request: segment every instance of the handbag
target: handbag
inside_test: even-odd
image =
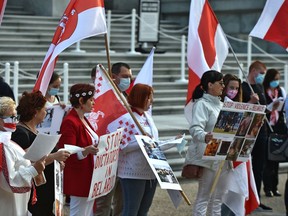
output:
[[[182,169],[182,171],[181,176],[188,179],[196,179],[201,177],[203,173],[203,167],[195,165],[189,164],[185,165]]]
[[[288,160],[288,134],[283,134],[271,133],[268,140],[268,160],[282,162],[287,162]]]

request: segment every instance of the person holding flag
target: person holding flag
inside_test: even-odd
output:
[[[225,175],[228,168],[228,163],[225,162],[215,190],[211,195],[212,186],[216,177],[216,172],[219,168],[220,161],[204,160],[202,158],[207,144],[212,140],[213,136],[211,133],[223,104],[220,100],[224,87],[223,78],[223,74],[217,71],[209,70],[202,75],[200,82],[194,91],[192,96],[194,104],[191,115],[192,116],[189,130],[192,137],[192,141],[188,148],[185,161],[185,166],[189,166],[189,168],[191,175],[198,179],[198,191],[194,205],[192,215],[195,216],[204,216],[208,211],[212,215],[221,215],[221,208],[223,192],[228,180],[227,176]]]
[[[119,89],[123,94],[126,98],[128,95],[126,91],[130,88],[132,81],[132,72],[130,67],[127,63],[121,62],[117,62],[112,65],[112,76],[113,80]]]
[[[266,71],[266,66],[263,62],[259,61],[254,61],[249,67],[249,71],[247,81],[242,83],[243,97],[243,102],[249,103],[267,105],[266,100],[262,83],[264,79]],[[263,179],[263,173],[265,166],[266,154],[268,137],[267,139],[267,125],[268,124],[264,123],[261,128],[258,135],[256,140],[251,154],[252,156],[252,162],[253,172],[257,189],[258,195],[260,199],[261,184]],[[264,210],[271,211],[272,209],[271,207],[267,206],[260,202],[259,209]],[[254,91],[252,93],[251,87]]]

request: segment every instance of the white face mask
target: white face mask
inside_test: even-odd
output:
[[[121,92],[122,90],[122,92],[125,91],[129,88],[130,84],[130,78],[120,78],[120,84],[119,82],[118,86]]]

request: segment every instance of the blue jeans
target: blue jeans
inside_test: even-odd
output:
[[[147,216],[150,207],[154,196],[157,184],[157,180],[152,180],[130,179],[124,179],[120,178],[121,185],[123,198],[124,200],[124,206],[122,214],[122,216]]]

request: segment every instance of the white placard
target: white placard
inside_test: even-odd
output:
[[[118,163],[120,144],[122,137],[123,129],[121,128],[114,132],[109,134],[104,135],[100,137],[98,147],[99,151],[96,156],[95,161],[92,179],[89,193],[88,200],[92,200],[105,195],[109,193],[113,188],[115,184]]]

